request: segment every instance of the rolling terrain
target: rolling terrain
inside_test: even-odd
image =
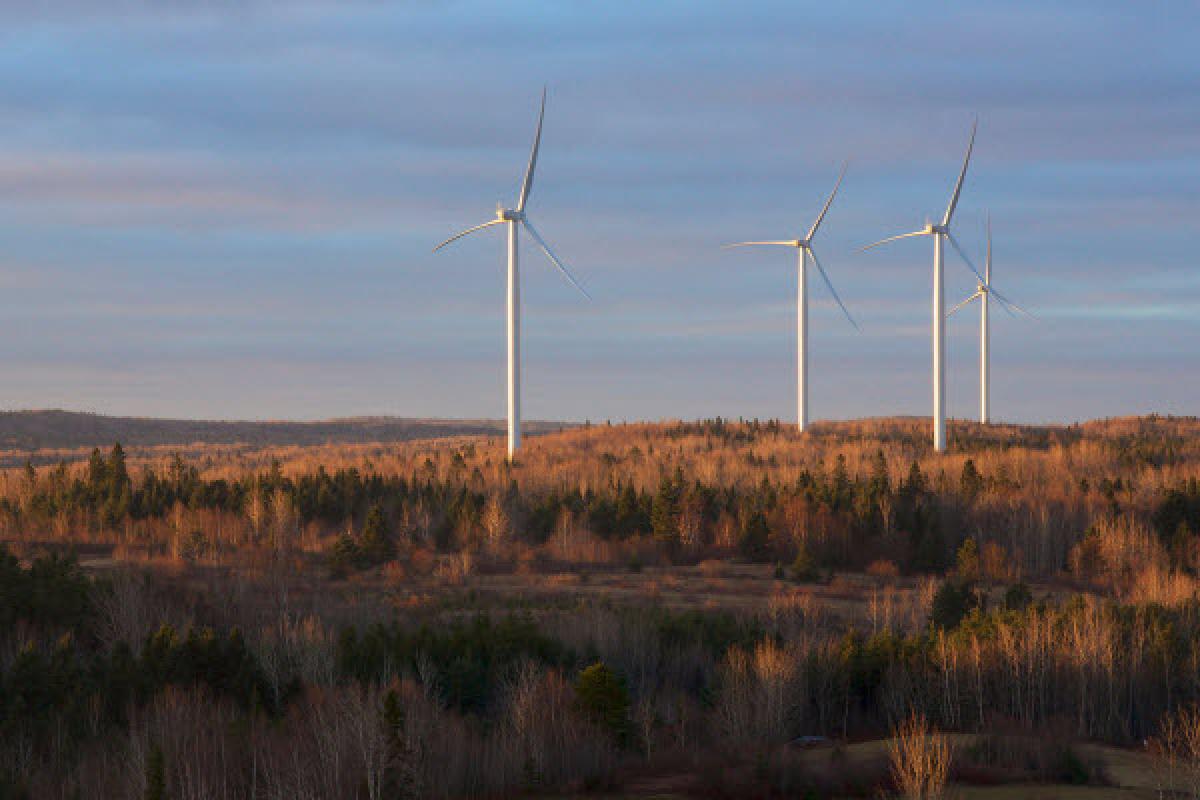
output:
[[[903,770],[938,766],[935,780],[961,797],[1147,798],[1186,787],[1200,768],[1200,423],[1194,418],[1132,417],[1056,426],[950,424],[948,454],[933,453],[927,419],[891,418],[816,423],[806,434],[778,422],[712,420],[569,426],[531,438],[512,464],[495,423],[400,420],[298,423],[172,423],[39,413],[17,416],[37,450],[10,449],[0,480],[0,620],[0,685],[11,734],[0,748],[0,796],[139,796],[153,775],[145,754],[161,752],[163,779],[176,796],[219,796],[216,785],[234,786],[228,797],[364,796],[364,782],[397,787],[396,797],[874,797],[897,792]],[[908,723],[924,725],[909,756],[893,755]]]
[[[0,457],[9,462],[15,457],[108,446],[118,441],[127,447],[146,447],[210,445],[233,445],[289,447],[334,444],[389,443],[468,435],[498,435],[504,433],[505,423],[501,420],[475,419],[436,419],[372,416],[309,421],[266,420],[252,421],[222,420],[199,420],[114,416],[59,410],[0,411]],[[526,421],[525,432],[529,435],[561,430],[574,423]]]

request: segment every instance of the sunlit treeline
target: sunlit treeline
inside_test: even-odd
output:
[[[216,447],[187,459],[162,452],[95,451],[87,461],[6,471],[0,491],[0,527],[8,540],[102,542],[121,545],[128,554],[225,562],[263,550],[337,555],[343,562],[367,565],[418,553],[474,553],[503,564],[524,548],[556,560],[629,558],[633,543],[645,542],[657,557],[675,562],[734,556],[789,564],[803,553],[823,569],[862,569],[874,562],[889,562],[904,572],[939,571],[953,564],[956,551],[967,538],[998,551],[1014,576],[1053,576],[1071,565],[1071,554],[1089,531],[1108,530],[1117,518],[1155,533],[1172,566],[1196,567],[1192,543],[1200,529],[1200,424],[1191,419],[1138,418],[1055,428],[952,425],[952,454],[934,455],[918,420],[879,420],[819,425],[803,436],[776,421],[593,425],[531,439],[516,465],[506,464],[498,441],[464,438],[388,445],[355,445],[267,450]],[[377,539],[371,556],[361,538],[368,534]],[[374,509],[378,530],[365,530]]]

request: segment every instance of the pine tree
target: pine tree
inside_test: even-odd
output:
[[[969,501],[974,500],[984,488],[984,481],[975,464],[972,459],[967,459],[963,466],[960,481],[960,490],[965,499]]]
[[[653,499],[651,509],[651,527],[654,538],[670,546],[677,544],[679,539],[679,503],[680,487],[672,480],[665,475],[661,479],[658,490]]]
[[[581,710],[613,735],[618,744],[624,744],[629,730],[629,694],[624,681],[603,662],[596,662],[581,672],[575,686],[576,701]]]
[[[105,475],[111,494],[118,494],[130,484],[130,477],[127,469],[125,453],[120,443],[116,441],[110,453]]]
[[[870,491],[873,497],[877,498],[888,495],[891,490],[888,466],[886,458],[882,449],[878,449],[872,462],[872,474],[870,486]]]
[[[155,745],[151,749],[147,758],[145,778],[146,784],[144,795],[144,800],[166,800],[166,781],[165,758],[163,752],[159,746]]]
[[[805,544],[801,543],[798,548],[797,553],[791,568],[792,580],[803,583],[814,582],[819,576],[819,571],[815,560]]]
[[[979,580],[980,572],[980,559],[978,545],[974,539],[967,539],[959,548],[956,558],[956,572],[961,579],[969,581]]]
[[[371,564],[377,564],[389,561],[395,557],[395,547],[386,518],[380,506],[374,505],[369,511],[363,527],[359,548],[364,559]]]
[[[95,495],[99,496],[105,487],[107,471],[107,463],[99,448],[94,448],[89,457],[88,472],[88,481],[89,487]]]
[[[755,511],[747,516],[744,520],[738,541],[738,549],[742,556],[751,561],[759,562],[769,559],[770,531],[765,515],[760,511]]]
[[[831,479],[829,497],[831,507],[835,510],[843,510],[848,508],[851,496],[850,481],[844,454],[838,454]]]

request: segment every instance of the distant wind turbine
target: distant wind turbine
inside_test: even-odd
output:
[[[810,255],[827,287],[849,321],[857,330],[858,326],[842,302],[812,247],[812,240],[832,203],[847,169],[844,164],[834,188],[816,219],[803,239],[774,241],[750,241],[724,245],[728,248],[752,246],[778,246],[795,248],[798,252],[797,327],[797,423],[800,431],[804,431],[808,425],[809,392],[807,351],[808,325],[807,259]]]
[[[980,422],[987,425],[990,421],[990,363],[989,298],[994,297],[1011,315],[1014,310],[1031,317],[1031,313],[1013,303],[991,286],[992,262],[992,240],[990,214],[987,221],[987,245],[984,278],[978,285],[976,291],[949,311],[947,318],[977,299],[981,302],[980,364]]]
[[[550,260],[573,286],[589,299],[589,295],[555,255],[527,217],[525,207],[532,187],[540,143],[547,91],[543,89],[536,131],[526,172],[520,187],[516,209],[508,209],[498,202],[495,219],[470,228],[451,237],[434,248],[435,252],[456,240],[474,232],[497,225],[507,225],[507,395],[508,407],[507,430],[508,441],[507,450],[509,460],[513,459],[520,446],[520,291],[518,265],[518,225],[523,226]]]
[[[973,124],[964,162],[941,224],[926,223],[923,229],[890,237],[862,248],[868,250],[885,243],[909,237],[934,236],[933,310],[932,319],[933,382],[933,435],[935,451],[944,451],[946,445],[945,422],[945,394],[944,325],[945,319],[943,265],[943,239],[947,240],[981,281],[986,282],[950,231],[949,226],[960,196],[972,152],[978,121]]]

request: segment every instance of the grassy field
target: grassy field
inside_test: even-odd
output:
[[[1078,785],[1032,782],[1016,782],[993,785],[976,785],[953,781],[947,788],[947,800],[1146,800],[1174,796],[1160,791],[1153,760],[1145,753],[1094,744],[1081,743],[1075,746],[1075,751],[1095,764],[1103,773],[1107,785]],[[889,740],[874,740],[850,744],[841,748],[820,748],[803,752],[798,759],[812,773],[818,774],[833,769],[846,774],[882,778],[887,769]],[[602,796],[612,800],[638,799],[643,800],[673,800],[709,796],[738,796],[713,791],[713,784],[698,769],[670,774],[658,773],[651,775],[631,777],[621,792]],[[956,749],[969,747],[977,737],[970,735],[953,735]],[[564,795],[565,800],[595,795]],[[862,795],[850,794],[848,798]]]

